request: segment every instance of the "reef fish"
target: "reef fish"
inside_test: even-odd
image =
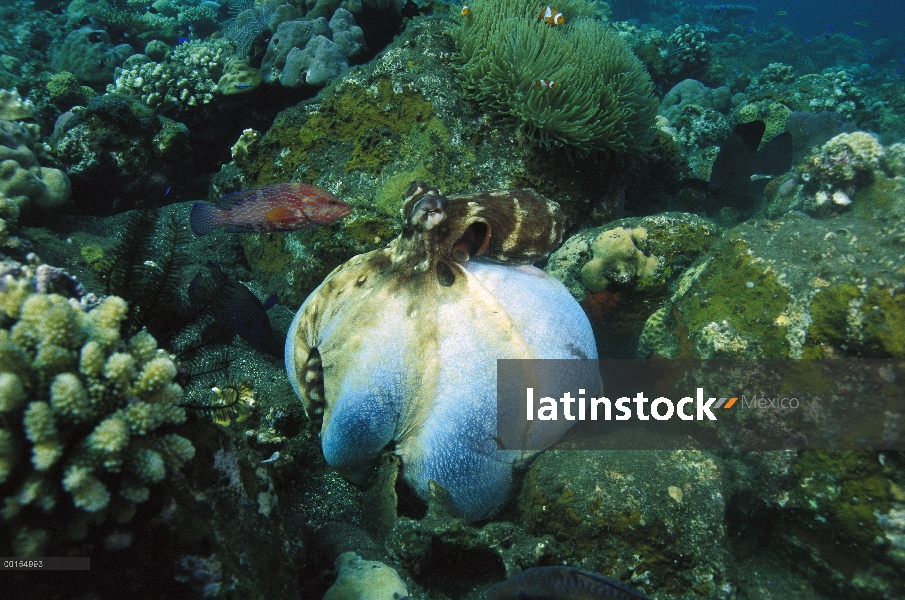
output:
[[[486,593],[486,600],[645,600],[645,596],[628,586],[593,572],[567,566],[532,567],[491,588]]]
[[[555,8],[548,5],[540,11],[539,19],[544,21],[550,25],[561,25],[565,23],[565,16]]]
[[[344,217],[351,213],[351,207],[323,189],[306,183],[289,182],[236,192],[222,197],[215,206],[198,202],[192,206],[190,217],[191,230],[198,235],[204,235],[218,227],[225,226],[229,232],[261,232],[303,230],[331,223]]]

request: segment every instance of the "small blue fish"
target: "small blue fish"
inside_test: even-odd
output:
[[[251,87],[251,84],[245,83],[237,83],[233,86],[237,89],[247,89]]]
[[[827,28],[830,32],[834,32],[835,31],[835,27],[831,25],[828,25]]]
[[[501,583],[490,588],[486,594],[486,600],[646,600],[644,595],[622,583],[592,572],[572,567],[562,566],[530,568]]]
[[[190,39],[189,37],[178,37],[177,40],[177,44],[182,44],[187,42],[191,40]]]
[[[746,33],[751,34],[755,33],[753,28],[748,28],[746,32]]]

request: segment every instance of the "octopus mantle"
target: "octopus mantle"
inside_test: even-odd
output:
[[[527,263],[541,259],[560,244],[562,233],[559,206],[530,190],[505,190],[445,198],[419,181],[406,193],[403,233],[386,248],[357,256],[334,270],[300,307],[287,336],[285,357],[288,375],[310,418],[321,421],[322,448],[327,462],[348,479],[363,486],[370,482],[382,452],[393,442],[405,478],[421,498],[428,499],[430,480],[445,488],[451,512],[472,520],[490,517],[502,507],[510,491],[513,466],[527,457],[525,452],[499,449],[496,440],[496,360],[502,358],[597,358],[592,330],[581,308],[559,281]],[[529,434],[554,443],[568,427],[563,421],[535,424]]]

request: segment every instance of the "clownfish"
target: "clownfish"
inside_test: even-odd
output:
[[[565,21],[565,17],[555,8],[548,5],[540,11],[539,19],[544,21],[550,25],[562,25]]]
[[[467,3],[467,2],[462,4],[461,15],[465,17],[469,17],[471,14],[471,10]]]
[[[548,79],[539,79],[534,82],[534,87],[537,88],[554,89],[557,85],[555,81]]]

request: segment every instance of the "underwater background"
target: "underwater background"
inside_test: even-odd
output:
[[[884,447],[870,450],[626,450],[604,439],[605,450],[548,449],[522,464],[479,462],[498,450],[462,412],[493,391],[483,384],[497,357],[540,355],[549,331],[580,355],[612,359],[884,359],[894,367],[880,375],[893,387],[905,352],[905,5],[895,0],[718,3],[677,1],[381,0],[0,0],[0,557],[91,557],[90,571],[6,572],[2,598],[467,599],[533,597],[577,598],[583,583],[598,597],[753,599],[905,599],[905,399],[893,393],[882,408]],[[811,426],[832,436],[846,416],[812,403],[760,426],[773,435]],[[338,371],[386,385],[344,389],[333,379]],[[423,372],[436,389],[389,376]],[[506,307],[504,319],[482,311],[494,302]],[[752,429],[741,420],[721,435]]]

